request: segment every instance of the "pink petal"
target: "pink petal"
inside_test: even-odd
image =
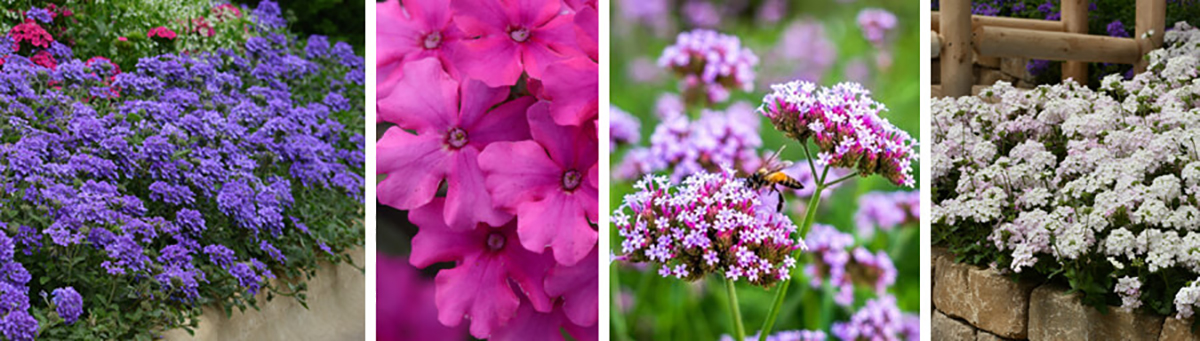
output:
[[[466,77],[477,79],[492,87],[503,87],[515,85],[522,72],[522,68],[519,63],[520,51],[517,43],[505,34],[487,36],[478,39],[463,41],[460,48],[455,50],[455,64]]]
[[[549,271],[555,264],[554,260],[549,254],[536,253],[525,249],[518,244],[518,237],[514,228],[507,237],[512,243],[504,248],[504,255],[512,266],[509,267],[509,277],[519,286],[534,309],[540,312],[550,312],[554,305],[553,300],[546,292],[544,285]]]
[[[450,2],[443,0],[404,0],[404,6],[415,21],[422,23],[422,29],[429,31],[441,30],[447,26],[451,19],[451,15]]]
[[[598,248],[594,248],[583,260],[573,266],[556,265],[547,276],[545,285],[546,293],[552,296],[561,296],[563,300],[563,310],[565,314],[574,324],[582,326],[590,326],[595,324],[598,318],[599,296],[598,265]]]
[[[586,327],[577,326],[571,323],[565,323],[564,328],[570,336],[571,335],[577,341],[595,341],[599,339],[598,330],[600,324],[596,324]]]
[[[550,116],[549,110],[550,104],[546,102],[540,102],[530,108],[528,114],[532,138],[546,148],[551,158],[563,168],[585,171],[598,161],[598,140],[593,128],[589,125],[579,126],[559,126]]]
[[[447,163],[449,156],[443,148],[441,138],[434,135],[413,135],[397,127],[392,127],[386,131],[384,135],[377,143],[377,171],[388,176],[377,185],[377,195],[380,203],[403,210],[410,210],[426,204],[432,199],[449,167]]]
[[[381,99],[389,96],[394,88],[403,78],[403,74],[400,69],[401,63],[393,63],[388,65],[381,65],[377,66],[377,98]],[[382,115],[377,115],[377,122],[385,122],[385,121]],[[400,122],[391,122],[395,124]]]
[[[436,198],[427,205],[409,211],[409,221],[420,229],[412,241],[412,250],[409,261],[413,266],[424,268],[435,263],[458,261],[468,258],[475,257],[482,252],[486,246],[488,226],[480,226],[477,231],[469,229],[454,229],[447,226],[443,219],[443,212],[445,204],[445,198]]]
[[[397,122],[401,127],[422,133],[433,132],[443,132],[457,121],[458,113],[458,83],[443,70],[440,61],[428,58],[405,64],[402,69],[404,78],[396,84],[389,96],[379,101],[378,112],[382,119],[389,122]]]
[[[494,203],[499,206],[514,209],[520,204],[529,201],[539,200],[549,192],[556,191],[561,187],[562,168],[548,158],[544,149],[536,142],[527,140],[518,142],[498,142],[490,144],[479,156],[479,165],[485,174],[487,187],[492,196]]]
[[[376,28],[377,34],[377,66],[382,67],[394,64],[398,65],[408,53],[415,51],[417,47],[416,41],[418,33],[417,23],[404,14],[404,10],[396,0],[392,0],[377,4],[377,24]]]
[[[487,192],[482,172],[477,164],[478,150],[469,145],[453,153],[447,179],[448,186],[444,213],[447,225],[453,229],[464,230],[474,229],[477,224],[484,223],[493,226],[499,226],[512,219],[512,215],[494,208],[490,194]]]
[[[380,253],[377,257],[377,296],[376,315],[378,340],[438,340],[461,339],[466,335],[464,328],[452,328],[444,326],[436,320],[437,310],[434,300],[433,281],[424,279],[403,257],[395,257]]]
[[[598,222],[598,187],[591,183],[596,181],[594,180],[585,179],[584,183],[574,191],[571,195],[573,195],[584,209],[590,222]],[[595,169],[594,165],[592,169]]]
[[[540,26],[555,18],[561,11],[563,4],[561,0],[516,0],[517,17],[516,20],[518,24],[534,27]]]
[[[467,257],[454,268],[440,271],[435,280],[437,285],[435,298],[438,308],[438,320],[444,325],[457,326],[466,315],[470,318],[470,333],[477,338],[488,338],[493,331],[509,322],[518,308],[519,300],[509,286],[505,269],[507,265],[503,259],[486,253],[476,257]]]
[[[556,123],[560,125],[566,125],[577,126],[594,119],[598,116],[598,98],[599,94],[598,77],[598,65],[591,60],[583,57],[578,57],[573,59],[553,64],[546,68],[543,80],[547,97],[551,98],[550,109]]]
[[[482,148],[494,142],[527,140],[531,138],[528,121],[526,119],[526,113],[528,109],[536,100],[529,96],[523,96],[498,106],[480,117],[474,118],[464,117],[462,124],[470,133],[469,139],[472,144]]]
[[[536,311],[527,304],[522,304],[509,324],[503,328],[496,330],[492,340],[497,341],[513,340],[517,341],[532,340],[563,340],[560,328],[565,322],[561,311],[557,309],[546,313]]]
[[[589,170],[588,174],[589,184],[594,188],[599,188],[599,179],[598,168],[599,164],[596,164]]]
[[[575,49],[576,44],[573,25],[573,15],[559,15],[545,25],[531,31],[529,40],[520,45],[521,61],[524,69],[532,78],[541,79],[545,68],[549,65],[581,53]]]
[[[491,0],[453,0],[454,20],[458,27],[469,37],[476,37],[494,34],[506,34],[505,30],[512,22],[510,10],[504,7],[501,1]]]
[[[578,10],[575,16],[575,26],[577,43],[582,51],[584,51],[591,60],[595,61],[599,60],[598,42],[599,36],[598,31],[599,27],[598,22],[598,14],[595,8],[585,6],[583,9]]]
[[[537,253],[548,245],[553,251],[555,259],[559,264],[573,265],[586,256],[589,251],[593,249],[598,238],[598,232],[592,229],[585,217],[585,211],[575,196],[556,191],[540,201],[525,203],[518,208],[518,232],[522,246]]]

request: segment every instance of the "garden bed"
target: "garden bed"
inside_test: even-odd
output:
[[[297,300],[285,297],[277,297],[260,305],[259,310],[233,311],[232,315],[227,315],[220,307],[211,305],[203,307],[203,313],[198,327],[191,336],[184,329],[175,329],[165,334],[163,339],[168,341],[197,340],[298,340],[303,339],[326,340],[352,340],[365,338],[365,275],[358,269],[346,263],[334,264],[322,261],[315,277],[308,280],[307,307],[300,304]],[[347,253],[353,260],[354,264],[365,264],[364,250],[360,248]],[[276,278],[276,285],[285,285]]]
[[[1111,305],[1106,313],[1081,303],[1077,294],[1068,294],[1066,287],[1060,284],[1026,280],[1015,281],[993,269],[953,262],[955,257],[944,249],[936,248],[930,261],[934,274],[932,299],[935,310],[932,322],[933,334],[942,340],[1005,340],[1009,339],[1048,340],[1198,340],[1200,336],[1190,330],[1191,321],[1140,312],[1130,312]]]

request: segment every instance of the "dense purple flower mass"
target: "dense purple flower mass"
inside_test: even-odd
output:
[[[710,30],[699,29],[693,31],[680,33],[674,45],[668,46],[658,60],[659,66],[671,69],[681,76],[681,85],[685,94],[689,99],[706,101],[710,103],[724,102],[729,99],[731,89],[739,89],[743,91],[753,90],[755,75],[754,68],[759,62],[757,55],[749,49],[743,47],[737,37],[723,34]]]
[[[363,203],[363,137],[361,100],[363,60],[344,42],[331,47],[323,36],[300,41],[278,29],[286,25],[274,3],[265,1],[253,15],[261,30],[241,48],[142,58],[133,70],[118,74],[107,61],[69,59],[70,49],[65,46],[56,53],[68,55],[52,70],[15,54],[6,56],[0,70],[0,211],[0,263],[6,275],[0,281],[0,331],[10,340],[28,339],[38,332],[39,301],[31,307],[26,282],[35,277],[54,290],[53,306],[68,325],[78,320],[93,296],[81,296],[73,287],[89,292],[101,283],[119,282],[111,305],[124,309],[149,301],[155,306],[187,307],[205,299],[221,301],[240,294],[246,298],[264,289],[274,273],[297,271],[297,259],[315,265],[314,254],[328,260],[329,244],[339,251],[347,246],[346,232],[330,233],[328,217],[347,213]],[[25,268],[22,264],[68,264],[90,275],[70,277],[73,282],[43,282],[65,267]],[[322,229],[309,234],[304,222]]]
[[[56,312],[64,319],[66,324],[74,324],[82,313],[83,305],[82,296],[72,287],[54,289],[53,294],[52,302],[56,307]]]

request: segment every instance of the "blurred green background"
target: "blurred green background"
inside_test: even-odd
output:
[[[920,2],[910,1],[790,1],[782,20],[772,23],[760,19],[758,10],[766,1],[741,1],[737,3],[711,2],[722,10],[717,31],[737,37],[763,60],[784,36],[786,26],[798,20],[819,21],[837,53],[832,65],[817,84],[831,86],[858,72],[864,61],[869,68],[863,85],[872,91],[874,98],[890,109],[881,115],[919,140],[920,104]],[[732,326],[722,279],[713,277],[693,283],[660,277],[654,269],[639,270],[636,265],[616,262],[612,263],[610,319],[613,339],[659,339],[716,340],[723,334],[731,334]],[[656,101],[663,93],[678,93],[677,78],[667,74],[646,83],[646,61],[655,62],[665,46],[673,43],[677,32],[691,29],[677,4],[667,2],[672,13],[656,25],[635,22],[623,16],[621,6],[642,0],[615,1],[611,13],[611,103],[641,120],[641,145],[647,145],[657,122],[654,111]],[[888,232],[878,231],[873,239],[857,241],[872,250],[887,250],[900,273],[890,292],[896,296],[899,309],[909,313],[920,312],[920,238],[917,223]],[[831,323],[848,319],[853,312],[833,304],[833,288],[811,289],[798,264],[793,274],[798,276],[791,286],[773,332],[803,329],[828,331]],[[837,189],[819,208],[817,223],[832,225],[845,232],[854,234],[858,197],[871,191],[914,190],[895,186],[878,176],[850,181]],[[881,69],[875,63],[877,48],[864,38],[856,20],[859,11],[866,8],[883,8],[895,14],[898,20],[885,45],[893,57],[891,68]],[[776,291],[741,283],[736,287],[747,335],[755,334],[767,315]],[[773,150],[790,143],[783,155],[784,160],[804,160],[804,150],[775,130],[764,117],[761,124],[763,148]],[[731,101],[717,105],[718,109],[742,99],[757,107],[769,89],[760,82],[752,93],[734,91]],[[608,203],[612,209],[619,207],[624,196],[632,192],[632,183],[613,179]],[[630,147],[624,146],[610,153],[611,166],[616,168]],[[855,309],[876,293],[860,287],[856,293]],[[609,230],[613,252],[620,253],[621,238],[610,225]],[[779,77],[765,72],[762,62],[757,69],[759,80]],[[806,202],[807,198],[789,197],[789,205]],[[789,208],[793,219],[798,225],[804,218]],[[743,10],[728,10],[735,5]]]

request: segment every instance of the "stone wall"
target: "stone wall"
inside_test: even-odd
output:
[[[1200,335],[1190,332],[1191,321],[1142,313],[1126,312],[1116,307],[1110,307],[1107,315],[1081,303],[1077,294],[1066,294],[1067,288],[1056,284],[1014,282],[1008,277],[990,269],[955,263],[952,256],[943,249],[935,248],[932,256],[933,288],[932,302],[934,307],[931,336],[933,340],[1134,340],[1200,340]]]
[[[259,310],[248,308],[244,313],[235,309],[229,318],[219,307],[205,306],[198,328],[193,336],[181,329],[171,330],[164,335],[164,340],[173,341],[196,340],[361,340],[365,338],[365,277],[362,272],[346,264],[332,265],[325,263],[317,271],[317,275],[308,282],[307,300],[308,310],[291,297],[275,297],[271,302],[265,302],[260,293]],[[364,250],[358,249],[350,252],[355,264],[365,266]]]

